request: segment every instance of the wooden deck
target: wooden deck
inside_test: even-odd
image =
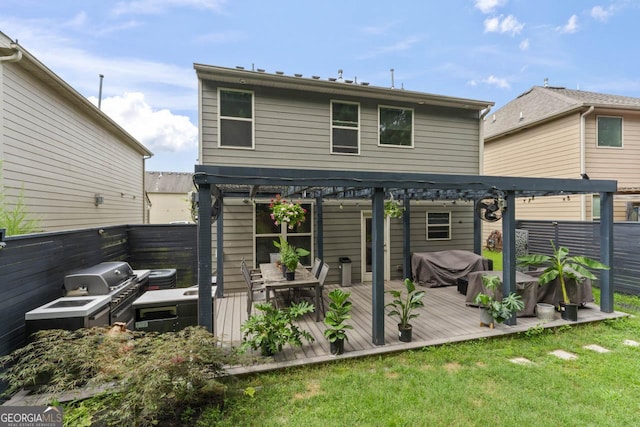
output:
[[[418,309],[420,316],[412,320],[413,328],[413,341],[409,343],[400,342],[398,338],[396,317],[385,316],[385,345],[377,346],[372,343],[371,284],[360,283],[343,289],[352,292],[351,300],[353,304],[351,324],[355,329],[347,331],[349,339],[345,344],[345,354],[333,357],[329,353],[329,342],[323,337],[324,326],[323,322],[315,322],[315,314],[308,314],[298,323],[315,337],[315,341],[309,344],[305,342],[302,347],[293,348],[288,345],[269,362],[247,366],[229,367],[228,372],[235,375],[278,369],[282,368],[400,351],[434,345],[519,333],[539,324],[539,320],[534,317],[518,318],[515,326],[497,324],[494,329],[480,326],[478,308],[466,306],[463,295],[457,292],[456,286],[433,288],[422,288],[427,292],[424,299],[425,307]],[[238,346],[241,341],[240,325],[247,319],[246,306],[246,293],[236,293],[217,300],[216,313],[216,331],[224,346]],[[585,308],[580,309],[578,323],[585,323],[626,316],[622,312],[603,313],[596,304],[588,304]],[[555,327],[576,322],[563,321],[556,312],[556,320],[542,324],[543,327]],[[402,289],[402,282],[398,280],[385,283],[385,289]],[[327,293],[337,285],[326,284],[324,292],[325,306],[328,308]],[[390,301],[391,295],[385,295],[385,301]]]

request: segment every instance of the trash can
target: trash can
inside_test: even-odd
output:
[[[350,258],[346,257],[339,257],[339,268],[341,271],[341,280],[340,282],[341,286],[351,286],[351,262]]]

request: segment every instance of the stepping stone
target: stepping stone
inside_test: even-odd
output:
[[[637,342],[633,340],[626,340],[622,343],[625,345],[630,346],[640,346],[640,343]]]
[[[521,357],[519,357],[517,358],[510,359],[510,362],[517,364],[524,365],[529,365],[534,363],[528,359]]]
[[[606,353],[610,352],[610,350],[595,344],[591,344],[593,345],[587,345],[583,347],[583,348],[594,351],[600,353]]]
[[[553,355],[561,359],[566,360],[574,360],[578,358],[575,354],[570,353],[563,350],[556,350],[549,353],[549,354]]]

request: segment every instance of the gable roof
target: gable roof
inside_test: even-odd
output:
[[[148,193],[174,193],[185,194],[195,189],[192,178],[192,173],[174,172],[151,172],[147,171],[145,174],[145,191]]]
[[[320,93],[338,96],[350,96],[380,100],[414,103],[422,105],[430,105],[450,107],[481,111],[493,106],[494,102],[467,99],[385,87],[371,86],[367,83],[336,79],[321,80],[317,75],[310,78],[303,77],[299,74],[292,76],[284,75],[281,71],[274,74],[267,73],[259,68],[257,71],[240,68],[235,69],[194,63],[194,68],[200,80],[210,80],[233,84],[251,85]]]
[[[540,86],[535,86],[508,103],[485,119],[484,128],[485,140],[489,140],[539,124],[549,120],[592,107],[632,110],[640,110],[640,98],[631,97],[568,89],[560,87]]]

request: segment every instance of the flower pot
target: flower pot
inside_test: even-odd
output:
[[[401,324],[398,324],[399,336],[399,340],[403,342],[411,342],[412,340],[412,325],[407,325],[403,328]]]
[[[261,355],[265,357],[270,357],[274,355],[274,352],[266,345],[262,345],[260,349],[261,351]]]
[[[286,271],[285,276],[285,277],[287,281],[291,281],[295,280],[295,271]]]
[[[561,316],[563,320],[576,321],[578,320],[578,304],[570,303],[559,302]]]
[[[488,309],[483,307],[480,307],[480,326],[489,326],[492,330],[494,326],[494,322],[495,322]]]
[[[543,321],[553,321],[555,318],[555,308],[552,304],[542,303],[536,303],[536,312],[537,318]]]
[[[343,354],[344,352],[344,339],[336,339],[336,341],[332,342],[330,342],[330,354],[334,356]]]

